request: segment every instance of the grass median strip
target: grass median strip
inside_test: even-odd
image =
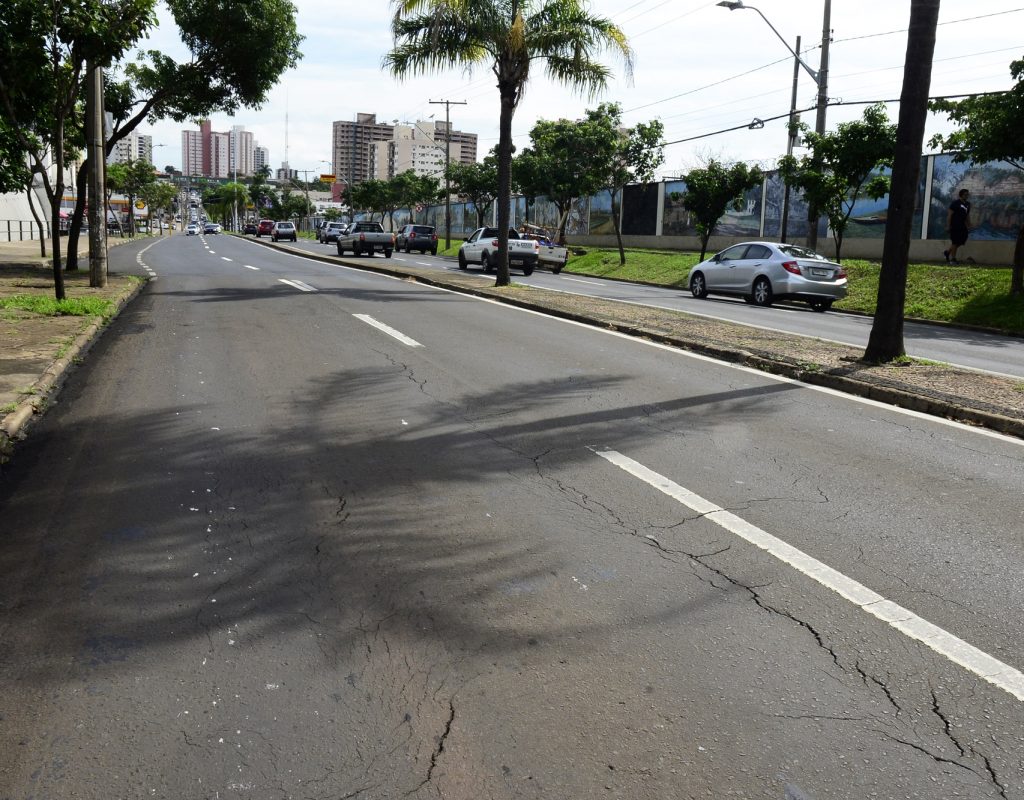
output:
[[[8,297],[0,297],[0,308],[25,311],[43,316],[99,316],[105,319],[110,317],[115,307],[113,302],[106,299],[93,297],[56,299],[40,295],[16,295]]]

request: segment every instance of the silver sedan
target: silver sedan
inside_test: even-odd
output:
[[[847,275],[842,266],[807,248],[796,245],[767,242],[746,242],[732,246],[691,268],[689,283],[691,292],[695,298],[705,298],[710,294],[738,296],[755,305],[769,306],[776,300],[788,299],[807,302],[815,312],[828,310],[835,300],[841,299],[847,295]]]

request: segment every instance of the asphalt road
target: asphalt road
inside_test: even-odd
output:
[[[527,285],[675,310],[755,327],[839,342],[857,347],[866,347],[873,319],[863,316],[833,312],[822,314],[813,312],[803,304],[779,304],[769,309],[751,306],[738,299],[724,298],[695,299],[686,291],[562,274],[556,276],[541,268],[528,278],[513,270],[513,280]],[[908,355],[1005,376],[1024,378],[1024,339],[939,325],[908,322],[905,326],[905,344]],[[415,253],[393,253],[394,262],[449,270],[459,269],[452,259]],[[304,250],[321,255],[335,255],[334,246],[303,240],[296,245]],[[484,276],[481,270],[481,280],[493,281],[493,276]]]
[[[498,304],[281,253],[228,237],[179,237],[112,251],[113,268],[152,272],[158,279],[109,327],[0,481],[0,685],[0,798],[685,798],[1024,798],[1024,540],[1024,450],[1017,440],[889,408]]]

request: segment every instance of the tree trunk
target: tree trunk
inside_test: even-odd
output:
[[[1010,293],[1014,296],[1018,296],[1024,294],[1024,225],[1022,225],[1018,232],[1014,251]]]
[[[711,235],[709,230],[709,232],[700,236],[701,242],[701,250],[699,258],[699,262],[704,262],[708,243]]]
[[[620,230],[619,219],[621,208],[617,207],[615,199],[616,195],[616,190],[609,190],[611,201],[611,215],[614,229],[616,236],[620,259],[620,266],[626,265],[626,259]]]
[[[30,210],[40,232],[40,240],[41,258],[46,258],[46,248],[45,244],[46,238],[46,233],[44,223],[36,210],[32,200],[32,176],[30,175],[29,183],[26,189],[27,198]]]
[[[78,270],[78,244],[84,216],[87,192],[86,187],[86,161],[76,173],[76,203],[69,221],[69,231],[67,244],[65,270],[67,272],[73,272]]]
[[[500,86],[501,101],[499,124],[498,163],[498,229],[499,251],[495,287],[509,286],[510,282],[508,255],[508,236],[510,220],[512,142],[511,128],[515,109],[515,88],[510,86]]]
[[[52,257],[54,279],[55,299],[59,301],[66,299],[61,258],[60,229],[60,215],[64,186],[64,151],[63,147],[64,137],[64,128],[63,119],[58,109],[54,125],[53,148],[56,158],[56,179],[52,188],[51,205]]]
[[[864,359],[870,362],[886,362],[905,355],[903,329],[908,257],[915,204],[917,197],[923,139],[928,110],[928,98],[940,0],[911,0],[910,20],[894,160],[883,250],[876,311]]]

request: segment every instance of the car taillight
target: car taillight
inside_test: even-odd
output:
[[[409,235],[410,240],[411,239],[415,239],[416,238],[416,234],[415,232],[411,232]]]
[[[492,240],[492,246],[496,248],[499,246],[499,242],[497,239],[493,239],[495,240]]]
[[[437,241],[438,237],[437,237],[436,233],[431,236],[432,241]]]
[[[789,261],[781,263],[781,265],[786,271],[800,276],[801,272],[798,262],[794,261]]]
[[[847,273],[844,268],[840,267],[836,272],[835,277],[837,279],[848,278]]]
[[[359,237],[360,241],[365,241],[365,233],[360,233]]]

